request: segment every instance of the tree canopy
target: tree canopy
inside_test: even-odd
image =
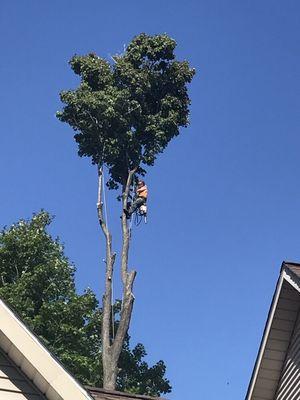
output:
[[[42,211],[29,220],[21,220],[9,227],[4,228],[0,233],[0,297],[7,301],[19,314],[22,318],[61,361],[83,384],[102,386],[101,345],[101,319],[102,313],[95,295],[90,288],[82,294],[77,294],[74,281],[75,268],[64,254],[64,247],[59,239],[53,239],[46,229],[53,219],[47,212]],[[166,366],[162,360],[150,367],[144,360],[146,353],[143,344],[137,344],[134,348],[130,348],[130,337],[127,335],[118,365],[120,369],[117,382],[118,389],[141,394],[158,395],[169,392],[171,388],[169,382],[165,377]],[[116,315],[120,311],[118,302],[115,307]]]
[[[69,124],[76,132],[75,137],[79,150],[79,155],[91,157],[92,162],[96,164],[104,163],[108,166],[110,174],[110,180],[108,184],[110,188],[117,188],[120,183],[124,187],[129,170],[137,168],[137,173],[144,175],[146,172],[142,166],[149,166],[153,165],[158,154],[164,150],[172,138],[179,134],[179,128],[187,126],[190,102],[187,90],[187,83],[191,82],[195,72],[189,65],[188,61],[176,61],[174,51],[177,43],[166,34],[151,36],[143,33],[133,38],[122,54],[116,55],[109,61],[102,58],[93,53],[83,56],[75,55],[69,62],[74,73],[80,76],[81,82],[78,88],[61,92],[60,97],[65,106],[57,115],[60,120]]]

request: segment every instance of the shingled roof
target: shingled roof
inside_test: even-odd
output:
[[[163,398],[159,397],[153,397],[142,395],[132,394],[116,391],[111,391],[100,388],[92,387],[85,387],[95,400],[164,400]]]
[[[287,400],[300,398],[300,388],[299,384],[300,374],[299,344],[300,332],[300,320],[299,316],[300,306],[300,264],[291,262],[283,262],[268,316],[260,346],[256,361],[246,396],[246,400],[276,400],[283,399]]]

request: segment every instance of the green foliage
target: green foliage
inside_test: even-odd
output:
[[[109,188],[117,188],[119,184],[123,185],[126,180],[129,169],[138,168],[137,172],[143,175],[147,172],[142,167],[142,165],[152,166],[158,154],[164,150],[172,138],[179,134],[179,128],[187,126],[190,102],[187,91],[187,83],[191,82],[195,72],[189,65],[187,61],[176,61],[174,51],[177,43],[165,34],[150,36],[144,33],[135,37],[127,47],[123,54],[114,56],[111,63],[99,57],[93,53],[83,56],[75,55],[70,61],[71,69],[82,78],[78,89],[61,92],[60,96],[61,100],[65,105],[62,111],[56,114],[61,121],[69,123],[76,132],[75,139],[79,147],[79,155],[91,157],[93,163],[105,163],[109,168],[110,175]]]
[[[144,346],[140,343],[136,345],[134,349],[130,350],[129,343],[129,338],[127,338],[123,346],[124,347],[120,357],[119,364],[120,371],[117,380],[117,385],[120,391],[142,394],[146,394],[154,396],[159,396],[160,393],[169,393],[171,390],[170,382],[164,377],[166,371],[166,367],[163,361],[161,360],[151,367],[143,359],[147,354]]]
[[[45,344],[82,383],[90,385],[102,386],[101,347],[101,311],[94,293],[89,289],[82,295],[77,294],[75,289],[74,278],[75,269],[64,254],[64,249],[58,238],[54,240],[48,233],[47,228],[53,219],[43,210],[28,221],[22,220],[8,228],[4,228],[0,234],[0,297],[7,301],[40,338]],[[130,349],[128,337],[124,346],[120,362],[121,371],[118,380],[118,389],[125,389],[134,393],[159,395],[170,391],[170,386],[165,376],[165,365],[161,361],[150,368],[142,359],[146,354],[143,346],[139,343],[135,348]],[[117,314],[121,306],[118,302],[115,308]]]
[[[88,382],[96,371],[101,369],[99,351],[100,340],[99,335],[100,317],[95,296],[89,289],[82,296],[75,293],[74,276],[75,270],[64,254],[64,249],[58,239],[53,240],[45,229],[51,222],[51,218],[47,212],[36,213],[30,221],[21,221],[3,230],[0,235],[0,296],[16,309],[22,318],[43,341],[80,380]]]

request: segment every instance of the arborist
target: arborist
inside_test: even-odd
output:
[[[145,213],[146,215],[146,205],[148,193],[147,187],[144,181],[143,180],[139,180],[137,185],[136,194],[136,198],[131,205],[129,209],[130,210],[124,209],[124,213],[126,214],[127,219],[129,219],[134,212],[138,209],[142,210],[144,215]]]

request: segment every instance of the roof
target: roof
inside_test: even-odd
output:
[[[250,382],[245,400],[273,400],[275,394],[279,383],[280,378],[300,309],[300,264],[291,262],[283,262],[268,315],[266,324]]]
[[[0,299],[0,348],[14,363],[37,388],[44,394],[46,399],[51,400],[94,400],[91,396],[45,347],[39,340],[21,320],[17,315],[4,301]]]
[[[23,393],[33,399],[34,386],[38,389],[39,397],[49,400],[154,400],[158,399],[163,400],[162,398],[131,394],[92,387],[83,387],[65,368],[59,361],[44,345],[30,329],[6,303],[0,299],[0,363],[1,361],[1,354],[7,361],[2,370],[6,368],[18,367],[20,373],[23,378],[17,377],[20,382],[19,387],[14,387],[12,392],[19,393],[19,388],[22,383]],[[19,373],[15,370],[14,374]],[[6,378],[4,374],[2,378]]]
[[[159,400],[164,400],[163,398],[159,397],[152,397],[143,395],[124,393],[125,392],[113,391],[108,390],[92,387],[87,387],[88,390],[95,400]]]

